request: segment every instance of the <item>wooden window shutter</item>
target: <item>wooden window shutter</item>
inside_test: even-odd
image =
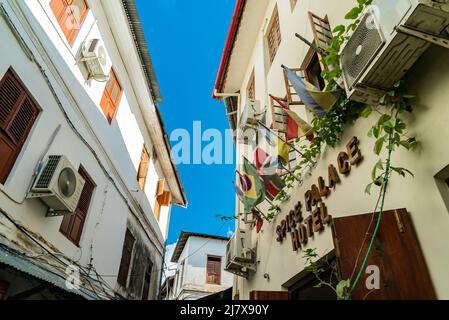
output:
[[[8,70],[0,82],[0,153],[3,157],[0,157],[0,183],[4,184],[27,137],[38,115],[39,110],[22,84],[15,76],[11,70]]]
[[[110,73],[110,77],[106,84],[100,104],[100,106],[109,124],[111,124],[116,115],[121,98],[122,94],[122,88],[119,82],[113,69],[111,69]]]
[[[84,225],[90,205],[92,196],[95,188],[95,184],[84,169],[80,166],[79,171],[80,175],[84,178],[85,182],[77,207],[72,215],[68,215],[64,216],[63,220],[60,227],[60,232],[62,233],[71,241],[76,245],[79,245],[80,240]]]
[[[309,18],[312,28],[313,35],[314,37],[315,43],[317,47],[325,51],[330,47],[333,36],[331,27],[327,15],[324,19],[318,16],[311,12],[309,12]]]
[[[129,270],[131,261],[132,253],[135,241],[135,239],[130,231],[127,229],[125,236],[122,253],[122,255],[117,281],[121,286],[126,287]]]
[[[85,0],[50,0],[50,6],[69,44],[72,44],[87,14],[88,8],[87,4]]]
[[[221,257],[216,257],[208,256],[207,259],[207,265],[206,270],[207,276],[206,274],[207,280],[206,278],[207,283],[212,284],[221,284]]]
[[[161,196],[163,194],[165,186],[165,179],[159,179],[156,191],[156,196]]]
[[[370,274],[363,271],[358,284],[352,293],[353,300],[364,299],[397,300],[401,299],[412,300],[437,299],[429,273],[411,218],[406,209],[396,209],[398,210],[385,211],[382,216],[381,225],[375,240],[375,245],[368,258],[366,266],[373,265],[378,266],[380,273],[380,290],[370,290],[366,288],[365,283]],[[372,234],[376,225],[370,223],[374,217],[376,221],[379,213],[365,214],[333,218],[332,232],[339,271],[342,279],[349,279],[353,271],[355,262],[360,250],[366,252],[370,242],[371,236],[360,246],[360,241],[364,239],[365,234]],[[363,259],[359,259],[356,270],[360,269]],[[367,231],[367,226],[371,227]]]
[[[161,206],[169,206],[170,204],[171,197],[171,193],[168,191],[164,191],[162,195],[160,196],[158,196],[158,200]]]
[[[254,100],[255,98],[255,70],[253,69],[252,73],[249,80],[247,87],[247,98],[250,99]]]
[[[148,152],[145,147],[144,145],[143,147],[140,163],[139,165],[137,179],[141,190],[144,190],[147,176],[149,167],[150,159]]]
[[[142,295],[142,300],[148,300],[151,283],[151,279],[152,279],[151,275],[153,271],[153,263],[150,261],[148,266],[145,272],[144,279],[144,283]]]
[[[268,28],[268,32],[266,38],[267,43],[268,47],[269,59],[270,63],[272,63],[276,55],[278,49],[281,42],[281,36],[278,9],[276,5]]]

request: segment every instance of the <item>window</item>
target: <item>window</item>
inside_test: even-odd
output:
[[[266,37],[266,41],[267,41],[270,63],[272,63],[274,59],[278,49],[281,42],[281,35],[280,28],[278,11],[277,6],[275,9],[268,28],[268,32]]]
[[[74,214],[64,216],[63,220],[60,227],[60,232],[76,245],[79,245],[80,240],[84,225],[90,205],[93,193],[96,185],[82,166],[80,166],[78,173],[84,178],[85,182],[78,204],[75,210]]]
[[[147,176],[148,172],[150,156],[144,144],[142,151],[140,163],[139,165],[137,179],[141,190],[144,190]]]
[[[110,77],[106,85],[100,104],[104,114],[108,120],[109,124],[111,124],[117,112],[121,97],[122,93],[122,88],[120,84],[117,79],[116,74],[112,68],[110,72]]]
[[[150,260],[149,265],[146,270],[144,276],[144,283],[142,295],[142,300],[148,300],[151,282],[151,277],[153,265],[151,261]]]
[[[290,0],[291,10],[293,11],[297,3],[297,0]]]
[[[253,70],[249,80],[247,88],[247,99],[255,100],[255,72],[253,68]]]
[[[135,239],[130,231],[127,229],[125,236],[122,253],[122,255],[117,281],[122,287],[126,287],[127,285],[127,280],[130,266],[133,248],[135,241]]]
[[[4,185],[11,171],[25,141],[39,113],[39,109],[21,82],[10,69],[6,73],[0,81],[0,173],[0,183]]]
[[[211,284],[215,284],[220,285],[221,283],[221,257],[209,256],[207,258],[207,276],[206,283]]]
[[[321,75],[322,71],[318,54],[311,48],[310,48],[301,68],[303,70],[305,79],[309,82],[314,85],[321,90],[325,90],[324,89],[326,85],[325,81]]]
[[[325,51],[330,47],[332,40],[333,36],[331,27],[327,15],[325,18],[321,18],[313,13],[309,11],[309,18],[311,25],[315,43],[318,48]]]
[[[171,195],[169,191],[165,191],[165,179],[160,179],[158,182],[156,193],[156,202],[154,208],[154,215],[159,222],[160,216],[160,211],[162,206],[168,206],[170,205]]]
[[[85,0],[51,0],[50,6],[69,44],[72,44],[78,31],[80,28],[87,14],[88,7]]]

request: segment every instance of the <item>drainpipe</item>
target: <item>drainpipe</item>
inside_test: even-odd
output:
[[[220,98],[233,97],[237,97],[237,105],[238,109],[240,107],[241,95],[240,93],[219,93],[217,89],[215,89],[213,95],[214,93],[214,97]],[[237,224],[236,228],[237,230],[240,229],[240,218],[237,219]],[[234,111],[237,112],[237,110]],[[236,125],[237,127],[237,124]]]

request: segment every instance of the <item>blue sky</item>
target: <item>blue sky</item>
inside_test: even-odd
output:
[[[201,121],[202,129],[213,128],[219,129],[224,134],[224,130],[229,128],[223,104],[212,100],[211,95],[235,2],[231,0],[136,0],[138,10],[151,54],[164,101],[160,108],[169,136],[174,129],[183,128],[192,133],[193,121]],[[186,165],[180,164],[178,168],[189,202],[188,209],[173,207],[171,217],[168,244],[175,243],[181,230],[223,235],[234,228],[234,221],[223,222],[216,217],[217,214],[227,216],[233,215],[235,206],[232,182],[235,165]]]

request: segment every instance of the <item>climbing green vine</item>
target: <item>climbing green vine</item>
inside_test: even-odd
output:
[[[380,158],[372,167],[370,181],[364,191],[370,195],[373,187],[380,187],[380,212],[378,216],[374,232],[360,268],[355,279],[351,284],[352,279],[340,280],[335,288],[331,283],[324,282],[319,276],[321,268],[312,260],[318,256],[312,249],[305,250],[306,268],[314,274],[319,281],[319,285],[325,285],[330,287],[336,292],[338,299],[350,299],[352,293],[355,289],[365,266],[379,228],[389,180],[392,172],[404,177],[408,174],[414,176],[410,170],[392,164],[392,156],[394,151],[401,148],[412,150],[417,144],[416,138],[408,134],[406,122],[401,118],[405,112],[412,112],[411,101],[416,97],[408,93],[404,80],[399,81],[381,98],[376,106],[369,106],[358,102],[350,101],[342,88],[342,70],[340,64],[340,48],[350,37],[351,32],[355,30],[360,21],[359,16],[373,0],[357,0],[357,6],[353,8],[344,17],[351,22],[347,26],[339,25],[333,29],[334,36],[330,45],[321,61],[327,67],[321,74],[327,83],[326,90],[340,92],[339,98],[333,108],[322,118],[315,117],[312,121],[313,141],[309,144],[303,144],[299,147],[302,153],[299,163],[292,171],[295,176],[286,176],[286,190],[291,189],[294,185],[295,180],[301,180],[303,172],[310,166],[310,159],[317,159],[324,146],[335,147],[338,142],[345,127],[355,121],[360,117],[368,118],[374,113],[378,115],[378,119],[368,132],[368,137],[375,139],[373,153]],[[276,205],[269,209],[271,219],[280,211],[280,207]],[[286,201],[288,192],[284,192],[274,200]]]

